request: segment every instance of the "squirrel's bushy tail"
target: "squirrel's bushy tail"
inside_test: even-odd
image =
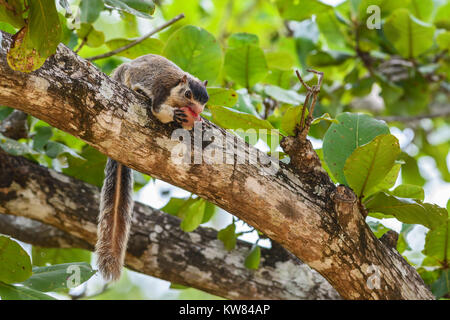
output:
[[[98,222],[98,238],[96,246],[97,262],[100,273],[107,280],[117,280],[120,276],[124,261],[128,239],[133,207],[133,201],[132,197],[133,183],[132,170],[114,160],[108,158],[107,164],[105,168],[105,178],[101,192],[100,212]]]

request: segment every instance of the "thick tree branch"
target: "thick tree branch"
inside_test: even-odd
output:
[[[217,232],[209,228],[200,228],[190,233],[183,232],[179,227],[180,219],[136,202],[133,217],[133,223],[126,261],[127,266],[134,270],[180,284],[191,286],[230,299],[338,299],[339,295],[325,279],[276,243],[272,249],[262,249],[260,269],[253,271],[245,268],[244,261],[246,255],[251,249],[251,244],[239,240],[235,250],[227,252],[217,237]],[[89,250],[93,250],[96,240],[96,225],[99,203],[99,193],[96,187],[37,165],[23,158],[12,156],[0,151],[0,222],[0,233],[11,235],[19,240],[45,247],[75,247]]]
[[[213,152],[203,152],[203,163],[184,163],[171,151],[181,142],[169,138],[175,125],[163,125],[151,116],[147,116],[147,107],[138,94],[112,80],[63,45],[59,46],[55,55],[48,60],[41,69],[29,74],[20,73],[10,69],[6,61],[6,51],[12,41],[10,35],[3,33],[3,39],[0,51],[0,103],[26,112],[85,141],[110,157],[134,169],[190,191],[218,205],[264,233],[323,275],[344,298],[355,299],[433,299],[432,295],[415,270],[396,252],[378,241],[365,223],[363,216],[359,216],[358,230],[347,230],[339,224],[331,197],[336,188],[329,179],[323,179],[321,175],[297,173],[284,163],[279,163],[276,171],[259,163],[233,164],[218,164],[214,162]],[[213,130],[215,141],[199,148],[215,149],[219,153],[223,152],[226,159],[238,159],[232,146],[246,151],[247,160],[250,153],[256,154],[259,159],[267,159],[266,155],[245,144],[242,140],[204,120],[204,129]],[[377,270],[381,286],[374,287],[366,282],[374,276],[373,270]],[[220,141],[227,141],[225,151]],[[203,150],[196,149],[193,158]]]

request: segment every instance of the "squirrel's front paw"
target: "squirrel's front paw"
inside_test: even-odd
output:
[[[182,107],[184,108],[175,109],[174,112],[174,121],[178,123],[180,125],[185,129],[190,130],[194,127],[194,123],[195,121],[199,121],[201,118],[197,115],[191,111],[192,110],[188,107]]]

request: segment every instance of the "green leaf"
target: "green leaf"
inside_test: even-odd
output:
[[[65,154],[69,154],[73,157],[80,159],[85,160],[80,156],[73,150],[65,145],[57,142],[51,141],[49,141],[46,145],[45,149],[46,153],[47,156],[51,158],[56,158],[61,156]]]
[[[343,170],[346,161],[356,148],[369,142],[377,136],[383,134],[389,134],[389,129],[385,122],[377,120],[367,115],[358,113],[341,113],[336,118],[340,123],[333,123],[328,129],[324,137],[323,144],[324,159],[336,180],[340,183],[347,185]]]
[[[266,129],[270,130],[275,129],[267,120],[260,119],[253,115],[237,111],[229,108],[218,106],[208,106],[211,112],[215,123],[226,129],[240,129],[244,130],[251,129]]]
[[[209,87],[207,89],[209,97],[208,105],[224,106],[228,107],[232,107],[237,103],[238,99],[238,94],[232,89],[223,88],[217,87]]]
[[[448,218],[447,210],[436,205],[428,203],[424,203],[418,200],[413,200],[395,197],[382,192],[380,192],[370,197],[364,203],[370,213],[381,213],[385,215],[393,216],[402,222],[410,224],[420,224],[430,229],[437,228],[446,222]]]
[[[218,210],[218,207],[212,203],[208,201],[206,201],[204,213],[203,218],[201,222],[201,224],[208,222],[214,215]]]
[[[292,69],[296,64],[295,56],[289,51],[274,51],[270,52],[266,52],[265,55],[268,67],[273,70],[277,70],[286,71],[292,74]]]
[[[448,30],[450,30],[450,22],[448,18],[450,15],[450,2],[447,2],[446,4],[438,8],[438,9],[434,18],[434,23],[438,28],[442,28]]]
[[[247,256],[245,260],[244,264],[246,268],[254,270],[258,269],[260,261],[261,251],[260,247],[256,245],[256,247],[255,245]]]
[[[424,254],[437,260],[443,266],[447,266],[450,261],[450,233],[449,227],[450,221],[447,217],[447,220],[443,223],[428,232],[425,239],[425,247],[423,252]]]
[[[18,282],[24,281],[31,276],[31,261],[29,256],[23,248],[19,244],[8,237],[0,235],[0,281],[8,284]]]
[[[402,166],[402,170],[401,174],[402,178],[402,182],[406,184],[410,184],[422,186],[424,185],[426,181],[425,180],[421,175],[418,167],[417,160],[414,158],[405,153],[401,153],[398,159],[404,161],[404,164]]]
[[[33,137],[33,149],[37,150],[38,151],[43,151],[44,147],[52,136],[53,135],[52,128],[48,126],[42,126],[40,127],[35,128],[36,133]]]
[[[91,259],[91,254],[89,251],[75,248],[45,248],[37,246],[32,246],[32,261],[33,265],[38,266],[45,266],[48,264],[56,265],[54,264],[70,263],[76,261],[81,262],[85,262],[89,263]]]
[[[436,41],[441,50],[450,50],[450,31],[446,31],[441,33],[437,36]]]
[[[211,33],[199,27],[187,25],[174,32],[169,38],[163,51],[163,55],[176,64],[185,71],[190,73],[202,80],[207,80],[213,84],[219,74],[222,63],[222,51],[217,41]]]
[[[321,34],[325,39],[328,49],[337,51],[352,52],[347,45],[346,37],[344,31],[343,26],[338,20],[335,13],[331,10],[325,11],[327,12],[319,13],[317,17],[317,24]]]
[[[286,20],[296,20],[300,21],[311,18],[312,14],[322,13],[332,9],[332,7],[321,2],[317,0],[277,0],[276,3],[279,12],[282,18]]]
[[[410,2],[408,8],[411,13],[417,18],[422,21],[429,22],[433,12],[434,6],[433,0],[410,0]]]
[[[348,184],[353,190],[358,197],[368,196],[379,183],[383,181],[385,177],[391,170],[400,151],[398,139],[392,135],[388,134],[384,135],[379,135],[368,144],[358,147],[353,152],[347,159],[344,166],[344,172],[345,178]]]
[[[185,198],[178,198],[172,197],[169,201],[161,210],[162,211],[169,214],[176,216],[178,215],[178,213],[183,205],[189,200],[187,199]],[[196,199],[188,199],[190,200],[193,201]]]
[[[447,270],[442,270],[441,275],[431,286],[432,292],[435,296],[438,299],[450,293],[450,269],[445,269]]]
[[[397,187],[391,192],[389,192],[391,195],[402,198],[407,198],[418,199],[423,201],[424,199],[424,191],[422,187],[420,186],[408,184],[402,184]]]
[[[399,172],[400,172],[401,164],[397,163],[396,163],[384,178],[378,185],[374,187],[373,192],[378,191],[384,191],[388,190],[394,186],[397,180]]]
[[[250,88],[258,82],[262,80],[267,74],[268,70],[265,58],[264,53],[259,46],[252,44],[248,44],[240,46],[228,48],[225,55],[224,68],[226,74],[234,81],[243,87]]]
[[[235,232],[236,231],[236,227],[234,223],[233,223],[222,229],[218,232],[217,237],[220,241],[222,241],[227,251],[230,251],[235,248],[237,239],[237,236]]]
[[[295,106],[299,105],[303,103],[305,99],[305,96],[303,95],[298,94],[296,91],[292,90],[287,90],[274,85],[266,85],[264,88],[264,92],[271,97],[276,100],[283,103],[290,104]]]
[[[386,227],[382,224],[378,222],[371,221],[367,222],[371,230],[377,238],[379,238],[385,234],[386,232],[390,230],[390,229]]]
[[[80,4],[80,21],[83,23],[93,23],[96,21],[104,7],[104,5],[103,0],[82,0]]]
[[[18,29],[24,26],[25,25],[25,21],[22,14],[24,10],[23,4],[23,0],[11,0],[13,1],[8,1],[8,6],[4,5],[0,5],[0,21],[9,23],[10,24],[14,27]]]
[[[4,150],[6,152],[12,155],[16,156],[33,155],[37,155],[38,153],[26,144],[25,143],[21,143],[15,140],[8,138],[4,136],[0,133],[0,148]]]
[[[386,37],[403,57],[410,58],[416,57],[430,48],[433,44],[433,39],[435,27],[425,23],[412,16],[407,9],[400,8],[394,11],[387,19],[384,25],[384,32]]]
[[[148,1],[126,0],[104,0],[105,4],[110,6],[117,10],[126,12],[136,16],[144,18],[151,19],[155,9],[154,5],[152,1]]]
[[[53,291],[60,289],[75,288],[91,278],[96,273],[87,262],[80,262],[78,263],[68,263],[42,267],[33,267],[33,275],[25,281],[21,283],[31,289],[44,292]]]
[[[185,206],[180,209],[182,211],[178,213],[178,216],[183,217],[180,227],[183,231],[188,232],[194,231],[202,222],[205,210],[205,200],[201,198],[197,198],[195,201],[188,206]]]
[[[78,157],[68,157],[68,162],[69,166],[63,169],[63,173],[78,179],[97,186],[97,187],[101,187],[103,183],[104,175],[104,168],[106,164],[106,156],[90,146],[86,145],[80,154],[82,158]]]
[[[105,36],[103,32],[95,30],[93,26],[90,24],[82,23],[80,27],[76,32],[79,38],[82,39],[86,39],[86,44],[90,47],[95,48],[100,46],[104,44],[105,40]]]
[[[301,117],[302,109],[301,105],[297,107],[288,107],[281,119],[281,124],[280,128],[282,132],[283,132],[290,136],[294,136],[295,134],[295,130],[296,126],[300,123]],[[308,110],[305,110],[305,118],[308,114]]]
[[[2,300],[57,300],[50,296],[38,291],[28,288],[24,286],[14,285],[9,285],[4,283],[0,281],[0,296]]]
[[[234,33],[228,37],[228,46],[236,48],[248,45],[254,45],[258,46],[259,45],[259,41],[258,37],[254,34],[246,33]]]
[[[161,40],[154,38],[149,38],[136,45],[128,49],[116,54],[130,59],[134,59],[143,55],[148,54],[155,54],[160,55],[163,49],[164,44]],[[105,43],[111,51],[123,47],[134,41],[133,40],[123,39],[112,39]]]

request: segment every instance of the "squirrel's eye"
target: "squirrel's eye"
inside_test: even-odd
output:
[[[185,97],[189,99],[192,97],[192,94],[190,90],[187,90],[185,93]]]

